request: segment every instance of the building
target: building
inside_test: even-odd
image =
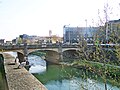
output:
[[[16,44],[16,39],[13,39],[12,41],[12,45],[16,45],[17,43]]]
[[[108,40],[114,42],[109,38],[114,38],[115,39],[116,37],[118,42],[120,43],[120,40],[119,41],[118,39],[120,39],[120,23],[120,19],[116,20],[112,20],[107,23],[108,25],[108,31],[106,33]],[[114,36],[113,37],[113,35],[114,35]]]
[[[4,43],[5,39],[0,39],[0,45],[4,45]]]
[[[37,44],[39,39],[39,37],[35,35],[31,35],[23,34],[24,35],[19,35],[19,37],[15,39],[18,39],[16,41],[18,42],[16,43],[23,44],[26,42],[28,44]]]
[[[29,35],[25,34],[21,35],[18,35],[20,36],[13,40],[16,41],[16,44],[22,44],[27,43],[29,45],[36,45],[34,44],[40,45],[44,44],[49,45],[56,44],[58,42],[62,42],[63,40],[63,38],[56,35],[51,35],[51,30],[50,32],[50,36],[41,36]]]
[[[113,20],[107,22],[107,24],[106,22],[104,26],[99,26],[99,29],[97,30],[95,38],[100,41],[98,42],[101,43],[105,43],[103,44],[108,43],[120,43],[120,19],[118,20]]]
[[[112,20],[108,22],[108,30],[112,31],[116,30],[114,31],[119,31],[120,29],[120,19],[118,20]]]
[[[64,26],[63,29],[63,42],[66,43],[70,43],[68,44],[73,43],[78,43],[79,41],[79,40],[83,39],[87,41],[91,39],[92,39],[93,36],[96,31],[97,29],[98,31],[98,27],[68,27]]]
[[[12,45],[12,41],[6,41],[5,45]]]

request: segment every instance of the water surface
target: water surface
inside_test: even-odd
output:
[[[61,65],[48,65],[46,68],[46,62],[39,57],[34,55],[29,55],[28,57],[29,61],[32,66],[30,67],[29,72],[31,73],[46,86],[48,90],[105,90],[103,81],[99,79],[100,78],[96,75],[90,73],[83,70],[78,69],[70,67],[68,67]],[[107,89],[110,90],[120,90],[120,88],[119,88],[115,86],[110,85],[112,84],[107,84]]]

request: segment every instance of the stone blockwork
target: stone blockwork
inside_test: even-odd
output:
[[[7,81],[9,90],[47,90],[47,88],[40,82],[31,74],[24,68],[18,69],[17,66],[18,68],[18,64],[15,64],[14,60],[16,59],[12,57],[8,54],[3,53],[5,54],[3,54],[4,58],[4,64],[6,76]]]
[[[59,53],[58,53],[54,51],[46,51],[46,56],[45,57],[46,61],[53,63],[59,63]]]

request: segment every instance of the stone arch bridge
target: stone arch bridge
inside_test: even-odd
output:
[[[69,54],[73,55],[73,53],[74,53],[78,50],[79,50],[81,49],[77,47],[79,46],[51,46],[43,47],[39,45],[25,45],[27,46],[23,45],[16,45],[12,46],[14,45],[10,46],[11,45],[7,46],[1,46],[0,48],[1,52],[8,52],[12,51],[13,52],[17,52],[17,55],[20,63],[24,61],[25,60],[24,57],[30,53],[37,51],[45,52],[46,53],[45,58],[45,60],[53,63],[59,63],[62,59],[63,61],[63,56],[67,55],[71,55]]]

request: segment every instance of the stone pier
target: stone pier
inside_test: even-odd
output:
[[[31,74],[24,68],[18,69],[17,66],[18,68],[18,64],[15,64],[15,58],[8,54],[4,53],[3,52],[4,61],[4,65],[6,76],[8,86],[9,90],[47,90],[47,88],[39,81]]]

